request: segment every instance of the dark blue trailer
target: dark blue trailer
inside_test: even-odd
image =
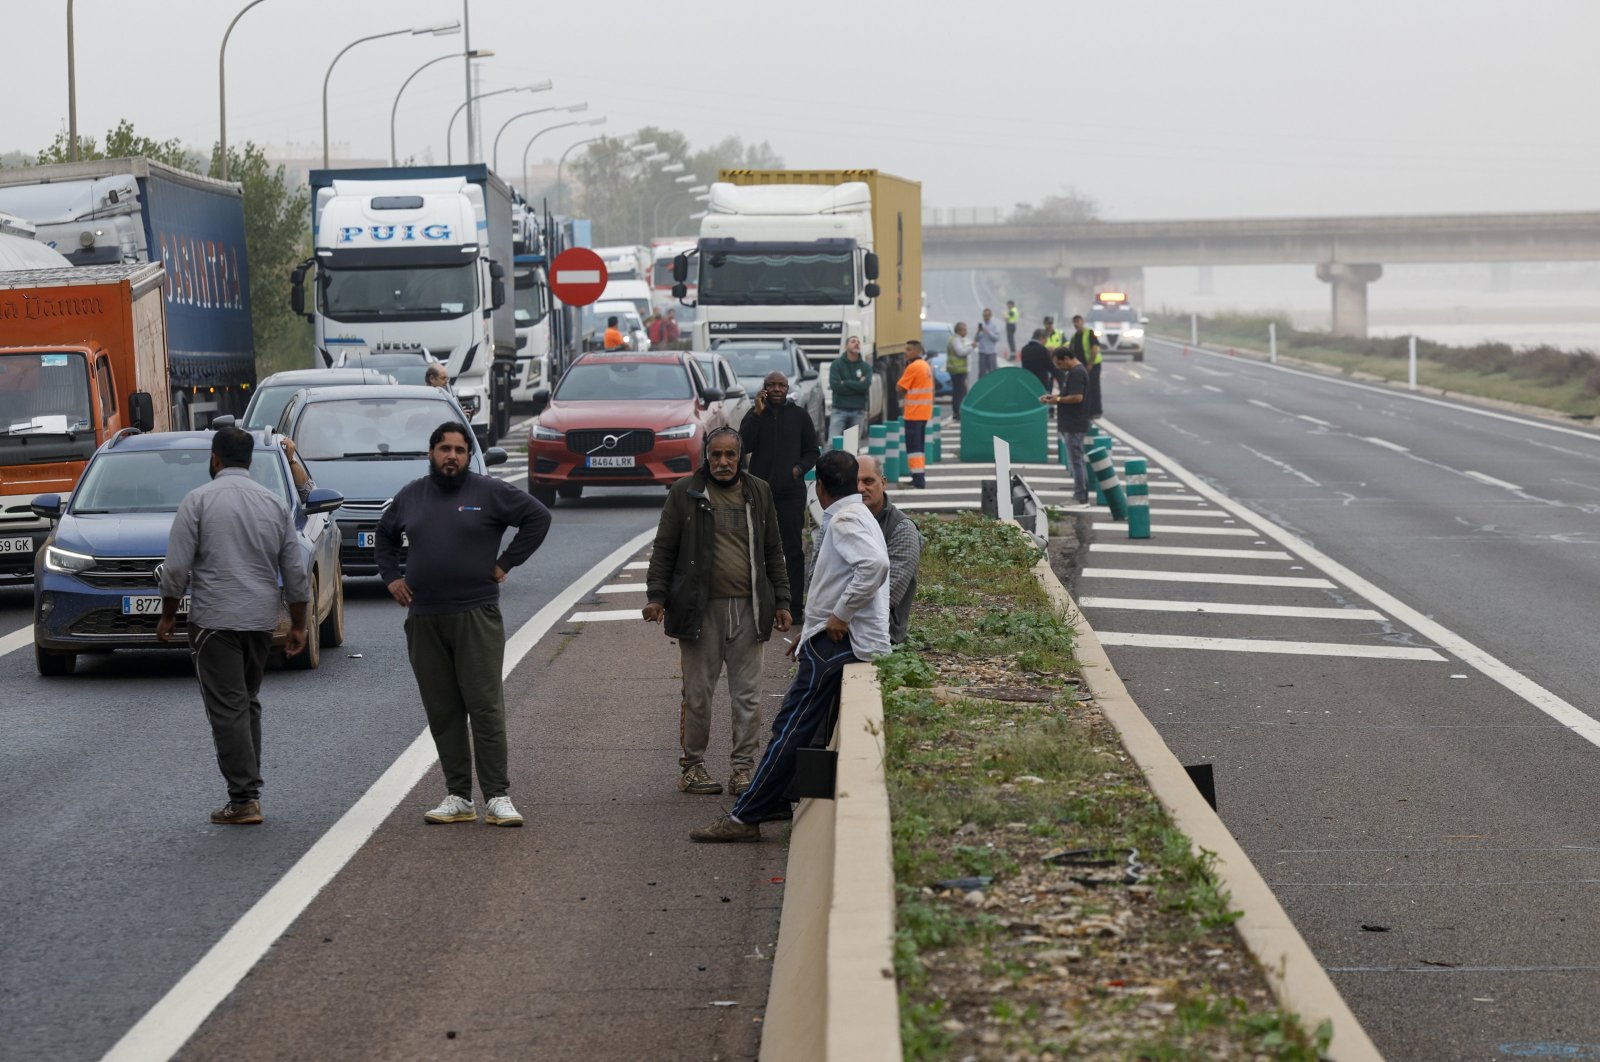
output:
[[[136,157],[0,170],[0,211],[20,216],[37,226],[36,239],[58,250],[76,266],[159,262],[166,267],[166,329],[175,423],[202,426],[215,414],[242,413],[256,379],[242,187]]]

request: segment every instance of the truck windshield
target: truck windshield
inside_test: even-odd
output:
[[[854,303],[856,294],[853,257],[849,252],[813,254],[747,254],[719,252],[701,256],[698,301],[704,305],[808,304],[823,305]]]
[[[175,512],[186,494],[210,480],[210,448],[206,447],[101,453],[92,460],[71,500],[73,515],[142,512]],[[287,504],[293,504],[282,470],[283,462],[258,448],[249,471],[252,479],[270,490]]]
[[[0,435],[12,436],[87,431],[91,426],[89,380],[85,358],[79,352],[12,354],[0,356]]]
[[[458,317],[477,309],[476,272],[471,261],[458,266],[357,269],[331,268],[322,270],[322,308],[327,317],[344,321],[367,321],[395,318],[417,319]]]

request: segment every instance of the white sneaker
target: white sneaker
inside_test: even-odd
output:
[[[508,796],[503,795],[487,800],[486,805],[485,824],[510,827],[519,827],[523,825],[523,819]]]
[[[447,794],[443,801],[437,806],[425,813],[425,820],[429,823],[439,824],[472,821],[477,819],[476,807],[472,801],[453,794]]]

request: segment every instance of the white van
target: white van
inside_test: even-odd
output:
[[[612,302],[625,301],[633,305],[642,321],[647,320],[652,311],[651,291],[648,282],[638,279],[612,279],[607,285],[598,302]]]

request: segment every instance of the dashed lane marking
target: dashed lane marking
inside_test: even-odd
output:
[[[1135,544],[1094,542],[1090,544],[1090,550],[1095,552],[1158,556],[1274,560],[1292,560],[1292,555],[1285,551],[1277,550],[1239,549],[1192,547],[1177,547]]]
[[[641,618],[641,613],[639,609],[625,609],[623,610],[612,610],[577,612],[568,617],[569,622],[601,622],[610,621],[637,620]]]
[[[604,585],[598,588],[598,593],[641,592],[647,590],[647,585],[643,583],[615,583]]]
[[[1514,492],[1522,493],[1523,487],[1488,475],[1477,471],[1465,470],[1462,474],[1481,483]]]
[[[1097,636],[1103,644],[1128,647],[1300,655],[1335,657],[1443,662],[1445,658],[1431,648],[1390,645],[1356,645],[1352,644],[1206,637],[1097,631]]]
[[[623,565],[623,570],[647,570],[649,566],[649,561],[634,561]]]
[[[1151,535],[1157,537],[1163,534],[1253,537],[1258,537],[1260,532],[1251,528],[1230,528],[1210,526],[1189,526],[1170,524],[1160,524],[1151,526]],[[1126,532],[1127,528],[1124,523],[1093,523],[1093,530],[1100,532]]]
[[[1205,572],[1183,572],[1155,570],[1101,568],[1084,568],[1079,575],[1085,579],[1100,578],[1165,582],[1183,582],[1222,585],[1245,585],[1271,587],[1292,587],[1322,589],[1334,589],[1336,584],[1326,579],[1314,577],[1285,577]]]
[[[1409,448],[1377,437],[1361,437],[1366,441],[1375,445],[1401,453],[1410,453]]]
[[[1307,422],[1315,424],[1322,427],[1332,427],[1331,422],[1307,415],[1303,414],[1296,414],[1297,418]]]
[[[1386,617],[1374,610],[1353,608],[1309,607],[1187,601],[1087,596],[1079,599],[1079,607],[1090,608],[1185,613],[1189,612],[1272,617],[1382,621]]]
[[[1202,388],[1209,391],[1220,394],[1224,393],[1223,389],[1209,384],[1201,384]]]

